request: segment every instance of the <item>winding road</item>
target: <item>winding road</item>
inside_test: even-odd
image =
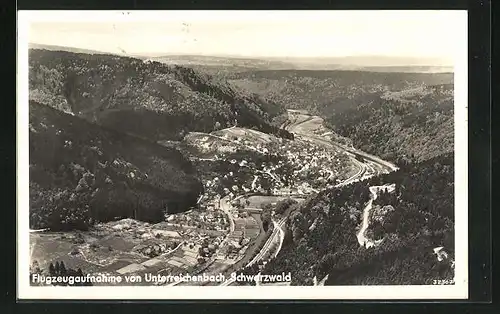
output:
[[[234,232],[235,228],[234,218],[231,214],[230,212],[231,206],[229,203],[229,196],[224,196],[220,201],[220,209],[228,216],[230,227],[230,233]]]
[[[318,135],[314,134],[313,130],[319,125],[323,125],[323,120],[321,117],[309,115],[302,112],[298,114],[303,117],[292,123],[285,125],[285,130],[292,132],[301,137],[306,138],[316,143],[335,147],[356,156],[358,156],[377,164],[383,169],[389,172],[400,169],[397,166],[378,157],[361,151],[354,148],[351,148],[324,138]],[[293,115],[297,115],[297,111],[289,110],[289,114]]]
[[[30,229],[29,232],[32,233],[38,233],[47,231],[51,230],[49,228],[46,228],[42,229]]]
[[[300,112],[289,111],[289,114],[295,115],[296,119],[295,123],[289,123],[285,126],[287,130],[293,132],[299,136],[324,145],[328,145],[331,147],[335,147],[344,151],[351,155],[351,159],[360,170],[349,178],[338,184],[335,187],[347,185],[353,182],[373,176],[398,170],[398,167],[391,163],[383,160],[377,157],[355,149],[331,141],[314,134],[314,129],[323,124],[323,119],[316,116],[310,116]],[[380,244],[381,240],[374,240],[366,238],[366,231],[369,225],[369,218],[372,207],[373,201],[377,198],[377,194],[380,189],[385,188],[390,190],[395,188],[391,185],[383,186],[371,186],[369,189],[371,193],[370,199],[363,211],[363,219],[360,229],[357,234],[357,238],[360,245],[366,248]],[[365,162],[358,161],[357,157],[361,157]]]
[[[307,139],[320,145],[325,145],[334,149],[341,149],[349,154],[354,164],[358,167],[358,171],[353,175],[335,186],[336,187],[347,185],[358,180],[361,180],[367,177],[393,171],[398,169],[395,165],[379,158],[355,149],[333,142],[313,133],[305,124],[310,123],[317,124],[323,121],[320,117],[314,116],[310,116],[299,113],[306,118],[293,122],[288,121],[283,124],[283,128],[302,138]],[[272,257],[276,257],[281,249],[283,242],[285,233],[282,227],[285,224],[286,216],[277,222],[273,220],[274,229],[271,235],[260,251],[246,266],[247,267],[259,262],[264,258],[272,247],[278,241],[278,247]],[[366,247],[378,244],[380,240],[374,241],[366,238],[365,234],[369,224],[369,216],[373,201],[377,196],[377,192],[379,188],[385,188],[386,186],[380,187],[370,187],[371,197],[363,212],[363,221],[360,229],[357,235],[359,244]],[[235,282],[233,279],[229,279],[219,285],[221,286],[228,286]],[[355,157],[360,157],[369,162],[361,162]],[[369,163],[373,163],[376,167],[374,167]]]
[[[363,247],[368,248],[379,245],[382,241],[382,239],[378,240],[373,240],[366,237],[366,231],[369,226],[369,220],[370,212],[373,206],[373,201],[377,199],[378,191],[385,189],[389,192],[393,192],[395,187],[393,183],[392,185],[374,186],[370,186],[369,189],[371,193],[370,199],[365,207],[363,211],[363,218],[362,222],[361,227],[357,234],[358,243]]]
[[[274,229],[272,233],[266,242],[261,250],[246,266],[247,267],[251,266],[256,263],[263,259],[263,258],[268,252],[276,241],[280,241],[279,242],[278,250],[274,256],[276,256],[278,253],[284,238],[284,231],[282,228],[286,220],[286,216],[277,222],[273,220]]]
[[[278,247],[276,251],[274,252],[272,257],[275,258],[278,254],[281,249],[283,243],[284,237],[284,233],[283,226],[286,220],[286,216],[277,222],[273,220],[274,229],[272,233],[262,248],[259,252],[245,267],[251,266],[257,263],[262,260],[273,246],[276,241],[279,241]],[[235,279],[231,277],[225,281],[220,284],[220,286],[228,286],[235,282]]]

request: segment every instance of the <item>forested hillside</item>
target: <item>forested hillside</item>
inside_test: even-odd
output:
[[[323,118],[327,126],[340,135],[351,139],[355,147],[397,163],[404,161],[419,162],[452,151],[454,146],[453,137],[453,73],[380,73],[364,71],[317,71],[295,70],[276,70],[274,71],[256,71],[236,73],[229,76],[231,82],[239,87],[259,94],[263,98],[279,103],[291,109],[302,109]]]
[[[192,165],[179,151],[95,125],[42,104],[31,101],[29,109],[30,207],[30,227],[57,230],[85,229],[94,222],[130,217],[146,221],[158,221],[164,218],[164,214],[184,211],[195,204],[198,196],[203,190],[203,186],[197,179]]]
[[[270,101],[265,101],[254,94],[240,91],[224,81],[206,74],[197,73],[193,69],[179,66],[170,66],[157,62],[145,61],[133,58],[99,54],[89,54],[32,49],[29,54],[30,76],[30,99],[125,133],[130,133],[153,141],[181,139],[186,132],[191,131],[209,132],[215,129],[231,126],[237,121],[238,125],[257,129],[261,131],[287,137],[289,133],[276,127],[281,122],[280,118],[284,111],[281,107]]]
[[[453,154],[447,154],[426,161],[422,163],[405,165],[398,171],[343,187],[324,191],[296,208],[288,220],[284,246],[278,256],[267,264],[264,273],[292,272],[294,285],[311,284],[314,276],[321,278],[328,274],[327,285],[432,284],[434,279],[454,279],[454,175]],[[360,246],[356,237],[362,218],[362,213],[370,194],[368,187],[394,183],[396,187],[393,193],[383,193],[374,201],[367,236],[382,241],[378,246],[367,248]],[[443,247],[441,261],[435,253],[433,249]]]
[[[422,161],[454,150],[454,115],[453,84],[424,86],[392,92],[376,93],[364,97],[345,100],[343,104],[349,107],[337,112],[332,112],[323,107],[323,113],[327,125],[341,135],[351,139],[354,146],[362,150],[399,163],[406,161],[415,162]]]
[[[369,95],[376,92],[397,91],[423,85],[449,84],[453,82],[453,73],[382,73],[363,71],[354,71],[332,70],[327,71],[313,70],[268,70],[266,71],[249,71],[231,74],[226,76],[229,81],[243,89],[259,94],[261,97],[280,104],[290,109],[302,109],[307,110],[312,114],[320,115],[324,113],[323,109],[328,108],[328,112],[339,112],[344,108],[337,105],[342,100]]]

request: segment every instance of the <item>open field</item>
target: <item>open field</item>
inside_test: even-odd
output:
[[[84,273],[109,273],[117,275],[151,273],[155,274],[161,271],[189,270],[197,264],[199,245],[195,244],[183,244],[185,235],[182,236],[165,223],[150,224],[129,219],[124,219],[119,221],[103,224],[99,224],[87,232],[50,232],[30,233],[31,261],[37,261],[42,270],[47,270],[50,263],[63,261],[67,268],[77,269],[81,268]],[[204,230],[191,230],[201,235]]]
[[[243,141],[247,141],[253,144],[259,144],[257,143],[264,144],[271,143],[277,141],[277,138],[271,135],[261,132],[255,130],[237,127],[229,128],[223,130],[215,131],[210,134],[212,134],[230,139],[240,139]]]
[[[284,126],[291,131],[298,134],[306,134],[320,137],[326,140],[337,142],[347,146],[352,146],[352,141],[335,133],[330,129],[325,126],[324,121],[321,117],[316,116],[312,116],[306,112],[302,111],[294,110],[288,110],[288,119]]]
[[[247,198],[247,199],[249,203],[247,207],[254,208],[261,208],[267,204],[270,204],[278,202],[282,200],[287,199],[287,197],[275,196],[251,196]]]
[[[228,153],[235,152],[237,149],[243,147],[236,143],[226,139],[209,134],[203,133],[192,132],[187,134],[184,138],[184,142],[188,145],[190,153],[200,158],[213,158],[215,154],[222,153]]]

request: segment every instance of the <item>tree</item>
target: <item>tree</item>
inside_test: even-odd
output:
[[[319,263],[319,270],[321,271],[322,275],[328,272],[334,264],[335,260],[334,250],[332,249],[329,253],[323,256]]]
[[[61,261],[59,266],[60,268],[60,274],[64,276],[65,274],[66,276],[66,269],[65,265],[63,261]]]
[[[262,226],[263,226],[264,231],[268,231],[269,228],[272,223],[271,220],[271,212],[269,208],[264,208],[261,213]]]
[[[276,207],[275,208],[275,212],[278,214],[284,214],[287,209],[291,206],[298,203],[294,199],[288,198],[277,203]]]

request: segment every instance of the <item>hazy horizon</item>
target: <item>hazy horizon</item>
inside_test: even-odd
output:
[[[341,60],[341,59],[364,58],[375,58],[398,59],[433,59],[431,58],[423,58],[411,56],[383,55],[356,55],[334,56],[290,56],[282,55],[284,56],[252,55],[244,55],[221,53],[217,54],[193,53],[188,52],[184,53],[178,52],[150,52],[146,53],[127,53],[127,55],[134,56],[149,57],[153,58],[160,57],[176,56],[191,57],[204,57],[246,59],[286,60],[308,60],[333,59]],[[102,53],[117,54],[124,54],[123,52],[105,51],[93,49],[86,47],[65,46],[59,45],[51,45],[34,42],[30,42],[29,45],[43,46],[57,48],[64,48],[93,51]]]
[[[107,53],[151,57],[174,55],[228,57],[262,59],[276,58],[280,59],[391,58],[403,65],[448,66],[454,64],[455,52],[461,44],[463,15],[456,11],[251,11],[206,11],[183,11],[133,12],[124,17],[117,18],[116,12],[91,11],[74,13],[66,11],[52,12],[36,12],[43,17],[31,22],[29,41],[34,44],[59,46],[98,51]]]

